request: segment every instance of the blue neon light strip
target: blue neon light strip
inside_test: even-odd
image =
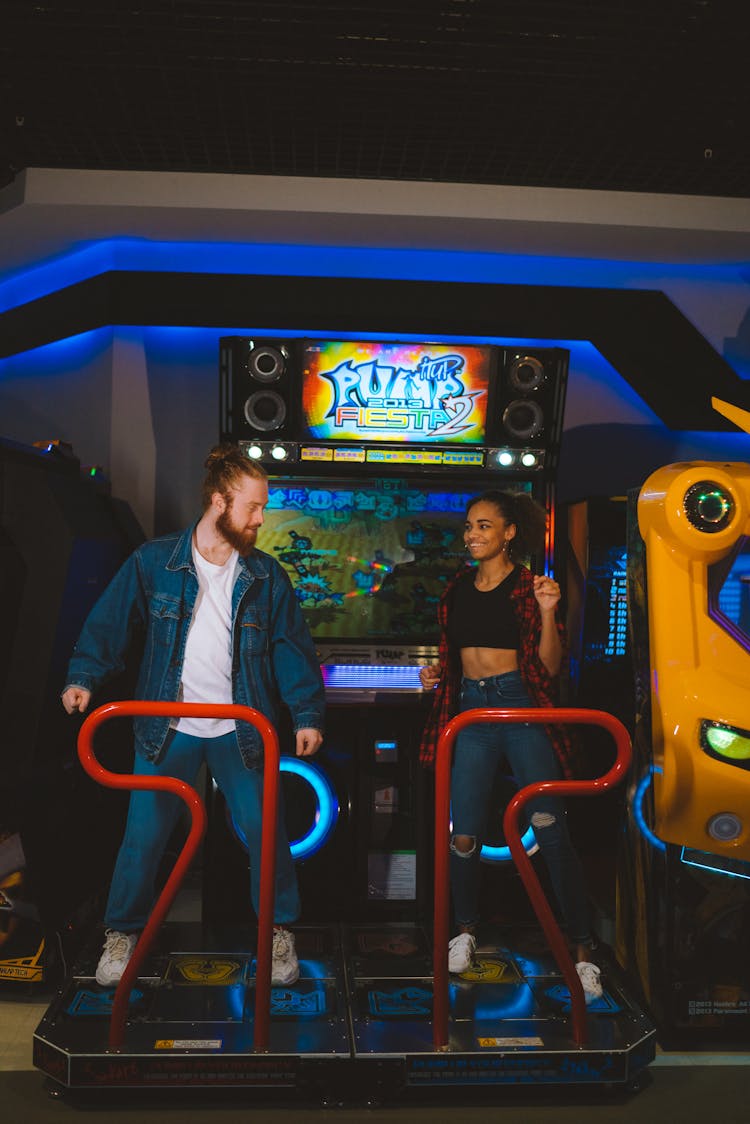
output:
[[[642,287],[663,287],[664,266],[660,263],[646,262],[637,263],[595,259],[463,251],[295,245],[252,243],[161,242],[140,238],[105,239],[9,273],[0,286],[0,312],[15,307],[110,270],[371,278],[594,287],[615,287],[631,285],[635,275]],[[671,276],[706,282],[737,281],[736,266],[692,265],[670,265]]]
[[[681,850],[680,861],[686,865],[692,866],[728,877],[750,880],[750,863],[735,859],[698,851],[694,849],[683,846]]]
[[[296,840],[290,842],[290,850],[294,861],[300,861],[310,857],[316,853],[324,846],[336,825],[340,809],[339,803],[332,785],[321,769],[311,763],[290,757],[282,757],[280,763],[280,771],[299,776],[312,786],[317,804],[313,825],[305,835]],[[241,844],[247,849],[247,838],[232,816],[232,827]]]
[[[422,690],[419,678],[419,666],[367,665],[321,665],[325,688],[347,689]]]

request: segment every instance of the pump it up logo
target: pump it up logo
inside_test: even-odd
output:
[[[326,391],[316,395],[319,407],[325,401],[313,427],[315,436],[326,438],[378,440],[480,442],[483,438],[488,376],[486,353],[480,348],[436,348],[407,356],[400,353],[408,349],[406,344],[402,349],[390,349],[388,355],[350,356],[332,365],[322,354],[315,373]]]

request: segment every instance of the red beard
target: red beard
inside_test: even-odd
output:
[[[231,507],[227,507],[216,519],[216,528],[228,544],[242,556],[249,554],[254,547],[257,539],[257,529],[238,529],[230,523]]]

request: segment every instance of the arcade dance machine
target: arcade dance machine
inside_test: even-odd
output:
[[[659,1025],[660,1040],[678,1045],[746,1044],[750,1027],[750,970],[747,953],[750,932],[750,610],[750,465],[743,463],[690,462],[665,466],[651,475],[637,496],[631,497],[629,580],[640,687],[634,744],[635,768],[627,841],[620,866],[620,945],[625,962],[639,978]],[[714,406],[750,433],[750,414],[715,400]]]
[[[606,972],[606,995],[587,1009],[553,955],[528,905],[480,932],[479,960],[472,972],[447,980],[446,880],[433,882],[433,801],[430,778],[419,771],[416,753],[425,710],[417,669],[437,656],[436,604],[446,583],[464,559],[463,524],[467,500],[490,487],[526,488],[550,513],[547,558],[533,560],[540,568],[553,565],[553,490],[567,372],[567,353],[557,348],[527,350],[477,345],[229,338],[220,341],[221,433],[267,467],[273,478],[260,547],[287,567],[318,648],[329,702],[325,744],[312,763],[280,758],[289,830],[298,863],[304,914],[295,929],[302,976],[293,987],[271,989],[268,1040],[256,1004],[263,982],[262,935],[248,909],[246,848],[219,794],[208,786],[202,919],[190,927],[168,923],[138,977],[121,1035],[107,1033],[114,995],[92,981],[98,948],[79,964],[36,1032],[36,1065],[63,1087],[237,1086],[289,1094],[302,1091],[328,1099],[383,1100],[434,1087],[548,1084],[631,1086],[654,1055],[653,1027],[632,999],[614,963]],[[511,847],[534,871],[535,840],[505,834],[499,809],[496,830],[483,849],[487,872],[518,897]],[[438,867],[447,857],[448,823],[438,833]]]

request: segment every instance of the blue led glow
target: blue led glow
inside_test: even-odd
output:
[[[729,877],[750,880],[750,863],[727,857],[700,852],[683,846],[680,855],[680,861],[685,864]]]
[[[346,247],[261,243],[167,242],[136,238],[119,238],[101,240],[9,273],[0,286],[0,310],[12,308],[109,270],[338,277],[350,277],[563,286],[665,288],[664,264],[656,263],[454,250],[429,250],[370,247]],[[688,279],[701,283],[738,282],[735,265],[669,264],[669,279]]]
[[[480,852],[480,860],[487,863],[498,863],[513,862],[509,846],[500,846],[494,847],[484,843]],[[521,842],[527,854],[532,856],[538,849],[538,845],[534,833],[533,828],[529,827],[523,836]]]
[[[326,688],[368,689],[386,689],[421,690],[418,666],[384,665],[323,665],[321,669]]]
[[[316,809],[313,824],[308,832],[298,839],[290,842],[290,849],[294,861],[301,861],[312,856],[324,846],[336,825],[340,809],[338,800],[330,781],[319,767],[309,762],[295,758],[283,756],[280,762],[280,771],[298,776],[311,785],[316,797]],[[247,849],[247,838],[232,816],[232,827],[241,844]]]
[[[480,853],[480,860],[489,864],[507,863],[513,861],[509,846],[493,846],[483,843]],[[522,837],[521,842],[527,854],[532,855],[539,849],[532,827],[529,827]],[[448,830],[453,831],[452,813]]]
[[[651,783],[653,773],[663,773],[660,766],[652,766],[639,782],[632,797],[631,806],[636,825],[641,833],[650,845],[662,852],[666,852],[666,843],[656,836],[646,823],[643,811],[643,804],[646,793]]]
[[[113,340],[113,328],[108,326],[67,336],[24,352],[20,352],[7,359],[0,360],[0,370],[22,369],[24,365],[33,369],[34,376],[67,377],[74,370],[111,348]]]
[[[532,989],[528,984],[517,981],[502,981],[502,986],[477,989],[477,998],[474,1013],[475,1034],[479,1022],[497,1023],[507,1019],[530,1017],[534,1015],[535,1001]],[[449,983],[449,994],[451,1006],[454,1011],[466,984]],[[483,955],[479,952],[476,959],[483,960]]]

